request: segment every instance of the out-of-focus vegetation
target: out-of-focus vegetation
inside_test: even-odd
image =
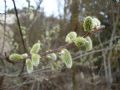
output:
[[[28,2],[28,6],[23,8],[22,10],[17,9],[19,19],[20,23],[20,28],[18,26],[18,21],[16,17],[14,8],[6,12],[6,14],[1,14],[0,17],[0,90],[120,90],[120,1],[118,0],[64,0],[64,14],[62,15],[60,14],[57,18],[53,16],[46,17],[46,16],[40,5],[45,0],[39,0],[36,4],[38,8],[32,7],[29,0],[25,0]],[[67,58],[71,59],[72,58],[72,62],[66,59],[65,63],[60,61],[61,57],[56,57],[61,55],[59,53],[53,52],[47,56],[45,54],[54,50],[59,49],[59,47],[66,45],[65,39],[67,34],[70,32],[76,32],[78,36],[83,36],[89,34],[84,30],[83,23],[85,16],[91,16],[96,17],[102,22],[100,23],[106,27],[100,31],[94,33],[89,35],[91,37],[93,44],[93,49],[89,51],[83,51],[79,49],[73,45],[69,46],[69,51],[65,50],[68,54]],[[22,69],[23,63],[18,61],[14,63],[11,63],[8,58],[9,54],[16,53],[21,54],[26,53],[29,55],[31,55],[30,51],[32,47],[39,39],[41,48],[39,53],[41,56],[40,60],[40,64],[36,67],[34,66],[28,70],[35,70],[29,74],[26,69],[30,68],[25,66],[25,67],[21,75],[19,77],[18,75]],[[21,28],[23,36],[22,36],[25,42],[25,49],[23,43],[21,39],[21,35],[19,30]],[[71,67],[71,63],[73,63],[72,69],[67,69],[66,66]],[[29,57],[26,62],[30,65],[29,62],[32,57]],[[13,20],[13,22],[9,24],[9,20]],[[69,56],[69,53],[70,52],[73,57]],[[66,64],[66,62],[70,62],[68,66]],[[26,47],[26,52],[25,50]],[[38,51],[37,54],[38,56]],[[34,62],[35,63],[38,61]]]

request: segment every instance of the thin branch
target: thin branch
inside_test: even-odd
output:
[[[75,60],[76,60],[82,57],[85,57],[92,54],[102,52],[113,50],[113,48],[115,48],[113,45],[110,49],[109,47],[105,48],[99,49],[92,51],[89,52],[75,57],[75,58],[72,59]]]
[[[36,2],[37,6],[36,11],[35,9],[34,18],[30,21],[32,21],[28,27],[27,28],[27,32],[29,30],[31,29],[40,16],[39,14],[38,16],[38,11],[40,8],[40,6],[43,0],[39,0],[39,3]],[[31,32],[29,31],[28,40],[28,42],[30,42]]]
[[[62,46],[61,46],[58,48],[50,50],[40,54],[41,56],[45,56],[51,53],[58,52],[63,49],[66,48],[68,48],[72,46],[73,44],[74,43],[70,44],[66,44]],[[90,32],[92,33],[87,33],[84,35],[82,36],[85,37],[89,36],[97,32],[99,32],[104,31],[102,30],[106,27],[105,26],[101,26],[101,27],[97,29],[95,27],[94,31]]]
[[[112,51],[109,51],[107,60],[108,68],[107,67],[108,71],[108,82],[107,80],[108,84],[108,86],[111,90],[112,83],[113,81],[111,67],[111,58],[110,60],[112,53]],[[117,13],[116,17],[113,13],[113,29],[111,35],[109,46],[111,48],[113,44],[113,42],[112,42],[116,33],[117,24],[119,21],[119,15]],[[111,2],[112,11],[113,9],[114,11],[114,7]],[[117,11],[119,11],[119,8],[117,8]]]
[[[15,14],[17,19],[17,22],[20,34],[23,46],[24,50],[24,52],[27,52],[27,50],[24,39],[23,40],[23,35],[20,23],[18,15],[18,13],[15,2],[16,1],[12,0],[14,5]],[[21,68],[20,74],[24,71],[25,63],[25,59],[23,62],[22,70]]]
[[[13,2],[15,13],[17,20],[17,22],[20,34],[23,46],[24,50],[25,53],[27,51],[24,39],[23,40],[23,35],[20,23],[18,15],[18,13],[15,2],[16,1],[12,0]]]
[[[41,56],[45,56],[51,53],[58,52],[64,48],[66,48],[70,46],[71,45],[73,44],[66,44],[62,46],[61,46],[58,48],[53,49],[40,54]]]

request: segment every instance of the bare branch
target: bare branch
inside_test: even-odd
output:
[[[20,34],[23,46],[24,50],[25,53],[27,51],[24,39],[23,38],[22,30],[21,27],[18,15],[18,13],[15,2],[16,1],[12,0],[14,5],[15,14],[17,19],[17,22]]]

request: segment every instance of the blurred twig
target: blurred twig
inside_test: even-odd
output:
[[[112,50],[110,50],[108,54],[107,63],[108,67],[107,65],[108,75],[108,81],[107,79],[109,89],[111,89],[112,83],[113,81],[111,69],[112,69],[111,66],[111,59],[110,59],[112,54]],[[113,42],[112,42],[116,33],[117,24],[119,20],[119,14],[116,15],[112,14],[113,18],[112,17],[113,21],[113,28],[110,39],[109,48],[112,48],[113,44]],[[114,11],[114,7],[115,8],[112,3],[111,1],[111,5],[112,11]],[[120,9],[119,10],[119,6],[117,9],[118,13]]]

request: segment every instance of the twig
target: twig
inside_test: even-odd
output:
[[[93,28],[95,29],[91,32],[89,32],[82,36],[85,37],[86,37],[93,34],[97,32],[102,32],[105,27],[103,24],[102,26],[97,29],[98,28]]]
[[[108,79],[107,83],[108,81],[108,86],[110,90],[111,90],[112,83],[113,81],[111,67],[111,60],[110,60],[112,53],[112,52],[111,50],[108,54],[107,62],[108,66]],[[119,14],[116,15],[116,17],[113,13],[113,29],[111,35],[109,46],[111,48],[113,44],[113,42],[112,42],[116,33],[117,24],[119,21]],[[112,9],[112,11],[114,7],[111,5]],[[119,8],[117,8],[117,11],[119,11]]]
[[[70,46],[71,45],[73,44],[64,44],[66,45],[61,46],[58,48],[50,50],[40,54],[41,56],[45,56],[51,53],[58,52],[64,48],[66,48]]]
[[[12,0],[14,5],[15,14],[17,19],[17,22],[20,34],[23,46],[25,53],[27,51],[24,39],[23,40],[23,35],[20,23],[18,15],[18,13],[15,2],[16,1]]]
[[[24,39],[23,40],[23,35],[20,23],[18,15],[18,13],[15,2],[16,1],[12,0],[14,5],[15,14],[17,19],[17,22],[20,34],[23,46],[24,50],[24,52],[28,52],[27,51]],[[24,71],[25,63],[25,59],[23,62],[22,70],[21,68],[20,74]]]
[[[73,43],[71,44],[66,44],[62,46],[61,46],[58,48],[50,50],[40,54],[41,56],[45,56],[49,54],[54,52],[58,52],[64,48],[68,48],[73,45]],[[97,29],[95,27],[95,30],[90,33],[90,32],[82,36],[85,37],[86,37],[95,33],[101,31],[106,27],[102,26],[101,27]]]
[[[30,21],[32,21],[28,27],[27,26],[27,31],[30,30],[33,26],[36,21],[37,21],[40,16],[40,14],[39,16],[37,11],[40,9],[40,6],[43,0],[39,0],[39,1],[38,5],[36,1],[37,6],[36,11],[35,9],[34,18]],[[29,31],[28,42],[30,42],[31,32]]]

